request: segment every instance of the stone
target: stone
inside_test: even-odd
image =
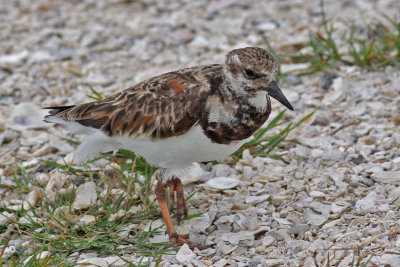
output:
[[[43,128],[47,128],[50,126],[44,122],[42,118],[47,114],[47,111],[42,109],[38,106],[32,103],[26,102],[21,102],[13,107],[13,109],[10,113],[8,123],[8,127],[14,130],[19,131],[24,131],[28,129]]]
[[[72,59],[72,57],[76,54],[76,50],[74,49],[67,48],[63,48],[56,51],[55,50],[54,56],[60,60],[65,61],[63,60],[68,60]]]
[[[339,77],[336,74],[332,73],[325,73],[321,78],[320,83],[322,88],[326,90],[328,90],[331,86],[332,85],[334,80]]]
[[[23,51],[17,53],[5,55],[0,56],[0,64],[9,65],[20,65],[24,62],[28,55],[28,51],[27,50],[23,50]]]
[[[46,156],[46,155],[54,153],[58,151],[58,148],[55,147],[50,145],[46,145],[37,150],[31,156],[38,157]]]
[[[364,198],[357,201],[355,205],[357,213],[362,214],[377,212],[385,212],[389,211],[389,204],[385,197],[376,193],[376,191],[372,191]]]
[[[40,253],[35,257],[38,259],[44,259],[50,255],[50,252],[48,251],[44,251]]]
[[[95,202],[97,198],[96,186],[94,182],[88,182],[79,186],[76,192],[76,196],[75,200],[72,205],[73,210],[80,210],[89,208],[91,204]]]
[[[11,220],[15,220],[16,217],[15,214],[7,212],[8,211],[2,211],[4,212],[0,213],[0,226],[4,226],[8,224],[10,221]]]
[[[108,217],[108,221],[115,221],[117,219],[121,218],[126,215],[126,211],[122,209],[119,210],[115,213],[111,214],[109,218]]]
[[[86,47],[89,47],[96,44],[100,41],[99,34],[99,33],[94,31],[90,31],[83,35],[81,40],[81,44]]]
[[[295,225],[287,229],[287,233],[296,237],[296,236],[301,239],[303,239],[305,237],[305,233],[311,229],[312,228],[308,225],[304,224],[297,224],[299,225]]]
[[[254,238],[254,234],[251,233],[246,231],[240,231],[242,232],[234,233],[230,233],[232,232],[226,233],[224,233],[221,237],[222,240],[230,243],[233,245],[238,245],[239,243],[243,245],[250,246],[252,246],[254,242],[255,236]]]
[[[220,190],[231,189],[239,185],[239,180],[237,179],[226,177],[218,177],[211,179],[205,183],[211,188]]]
[[[190,220],[191,230],[193,230],[195,232],[206,232],[207,228],[210,227],[211,223],[212,223],[211,221],[208,213],[206,213],[202,215],[202,216],[194,218]]]
[[[339,205],[335,203],[332,203],[331,208],[331,212],[336,214],[340,214],[341,213],[348,208],[346,207],[348,206],[345,206]]]
[[[266,259],[262,264],[263,267],[268,267],[283,266],[285,263],[286,262],[282,259]]]
[[[95,222],[95,217],[92,215],[84,215],[80,218],[79,223],[81,225],[85,225],[94,224]]]
[[[40,199],[44,198],[44,192],[42,188],[38,187],[34,187],[33,189],[28,195],[26,199],[26,200],[31,206],[35,206],[36,203],[38,199]]]
[[[267,235],[269,236],[265,236],[262,240],[262,244],[268,247],[269,246],[271,245],[275,242],[275,238],[274,237]]]
[[[215,173],[215,176],[218,177],[225,177],[230,176],[233,172],[232,168],[229,165],[225,164],[215,164],[212,168],[212,173]]]
[[[36,158],[34,158],[28,161],[24,161],[21,166],[24,168],[28,168],[36,166],[39,162],[40,161]]]
[[[315,225],[319,226],[326,222],[328,220],[328,216],[329,215],[316,212],[314,210],[307,208],[304,213],[304,214],[307,224],[311,225]],[[329,208],[327,211],[329,212]]]
[[[99,267],[119,266],[125,266],[126,264],[126,262],[121,259],[121,258],[117,256],[104,257],[96,257],[97,255],[96,256],[79,260],[77,263],[80,265],[87,265]]]
[[[298,71],[306,70],[310,68],[310,63],[302,63],[300,64],[282,64],[281,67],[281,73],[295,72]]]
[[[318,191],[312,191],[309,193],[310,197],[315,198],[325,198],[326,195],[322,192]]]
[[[15,246],[9,246],[5,248],[3,252],[2,258],[7,259],[11,257],[16,251],[17,253],[17,247]]]
[[[180,29],[171,33],[171,37],[178,43],[180,43],[182,44],[191,42],[194,38],[195,36],[190,30],[186,29]]]
[[[315,240],[308,248],[308,251],[312,253],[316,252],[317,251],[321,251],[328,248],[328,246],[326,242],[320,239]]]
[[[371,174],[371,177],[374,181],[382,183],[392,184],[399,185],[400,183],[400,171],[379,171]]]
[[[240,212],[233,217],[233,221],[236,222],[235,220],[237,215],[242,215],[241,218],[241,228],[245,230],[255,231],[258,229],[259,229],[260,224],[258,218],[257,212],[257,208],[253,207],[250,207],[245,210],[239,211]]]
[[[116,234],[120,237],[128,237],[132,230],[133,229],[137,228],[137,224],[128,224],[130,225],[123,226],[121,230],[120,228]],[[151,241],[152,237],[148,240],[152,243],[159,243],[155,241]],[[161,242],[168,242],[168,238],[166,241],[158,241]],[[162,235],[157,235],[152,238],[160,236]]]
[[[248,166],[244,166],[243,168],[243,172],[242,176],[244,180],[250,180],[254,175],[254,173],[252,167]]]
[[[309,246],[310,248],[310,242],[305,240],[289,240],[287,243],[287,248],[289,253],[293,255],[294,255],[300,252],[305,251],[306,251]]]
[[[44,251],[40,252],[38,255],[37,253],[36,259],[41,260],[39,259],[44,259],[50,256],[50,252],[48,251]],[[24,265],[27,265],[32,258],[34,256],[29,256],[26,260],[25,258]]]
[[[67,176],[64,174],[58,171],[51,173],[50,174],[50,178],[45,188],[44,192],[47,197],[52,194],[55,194],[54,190],[55,191],[59,190],[65,183],[67,179]]]
[[[400,157],[397,157],[393,159],[392,162],[392,170],[395,171],[400,171]],[[400,116],[399,117],[400,119]]]
[[[193,260],[196,256],[186,243],[179,249],[179,250],[176,255],[176,258],[180,263],[185,264],[189,264],[191,260]]]
[[[400,266],[400,255],[396,254],[383,254],[380,258],[380,265],[383,266]]]
[[[257,29],[261,31],[272,31],[278,28],[278,24],[276,22],[268,21],[267,22],[263,22],[257,25],[256,28]]]
[[[53,56],[47,51],[43,50],[39,50],[32,53],[29,58],[29,62],[31,63],[35,63],[47,61],[53,60]]]
[[[400,187],[395,187],[395,188],[391,190],[388,196],[388,202],[393,204],[396,205],[400,205]]]
[[[255,204],[263,202],[270,198],[270,195],[268,194],[263,194],[265,195],[255,196],[247,196],[245,200],[245,203],[248,204]]]

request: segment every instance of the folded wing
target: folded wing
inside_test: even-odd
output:
[[[134,136],[143,134],[156,138],[164,138],[185,133],[198,122],[201,115],[199,113],[205,103],[207,97],[210,93],[209,86],[203,79],[207,76],[200,69],[196,72],[193,68],[187,68],[179,71],[167,73],[147,80],[105,99],[75,106],[70,106],[52,107],[49,115],[45,117],[45,121],[67,124],[71,123],[86,127],[99,129],[109,136],[118,135],[125,135]],[[220,71],[219,65],[215,65],[213,69],[208,68],[206,72],[213,72]]]

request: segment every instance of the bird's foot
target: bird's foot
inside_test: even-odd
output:
[[[165,187],[167,185],[160,182],[158,182],[155,188],[156,195],[166,226],[168,235],[169,235],[172,246],[176,248],[180,245],[188,244],[191,249],[197,248],[201,250],[209,247],[210,246],[195,243],[188,241],[189,235],[187,234],[177,234],[172,222],[170,213],[169,208],[173,207],[175,202],[174,194],[169,194],[170,200],[170,207],[167,206]],[[183,193],[183,188],[180,179],[176,178],[168,184],[170,188],[170,192],[177,192],[177,197],[176,201],[177,205],[177,217],[179,223],[182,215],[187,215],[187,210]],[[171,198],[173,199],[171,202]]]
[[[197,248],[200,250],[202,250],[210,247],[210,246],[202,244],[200,244],[188,241],[189,235],[187,234],[182,234],[172,233],[174,234],[170,234],[170,239],[172,246],[176,248],[180,245],[186,244],[192,249]]]

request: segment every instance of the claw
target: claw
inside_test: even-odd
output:
[[[171,236],[170,237],[171,243],[173,247],[177,248],[179,245],[188,244],[188,246],[192,249],[197,248],[200,250],[206,249],[210,247],[209,245],[200,244],[188,241],[189,234],[176,234]]]

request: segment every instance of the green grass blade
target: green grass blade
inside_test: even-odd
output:
[[[103,98],[100,93],[95,90],[96,89],[90,88],[91,92],[95,95],[94,96],[90,95],[85,95],[88,97],[97,101],[102,100]]]

